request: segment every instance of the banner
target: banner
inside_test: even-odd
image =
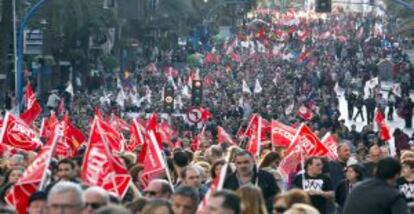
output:
[[[293,140],[297,130],[289,126],[283,124],[277,121],[272,121],[271,124],[271,138],[273,145],[288,148],[290,144]]]
[[[10,205],[16,208],[19,214],[26,214],[27,208],[29,204],[29,199],[31,195],[37,191],[42,190],[46,182],[47,172],[49,167],[50,161],[53,155],[56,144],[58,140],[62,135],[61,127],[56,127],[53,136],[48,144],[44,146],[35,159],[29,166],[22,175],[19,179],[11,188],[8,192],[5,197],[6,202]]]
[[[113,155],[108,136],[105,129],[101,127],[102,124],[97,116],[92,125],[89,141],[82,166],[81,177],[84,184],[92,186],[99,186],[108,191],[114,193],[118,198],[123,198],[128,189],[131,179],[130,175],[123,162],[119,157]]]
[[[34,151],[42,145],[37,132],[21,119],[16,117],[9,112],[7,112],[5,118],[3,122],[2,129],[0,135],[0,143],[19,149],[30,151]]]

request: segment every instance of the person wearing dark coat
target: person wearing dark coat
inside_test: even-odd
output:
[[[387,157],[379,161],[377,170],[374,178],[362,182],[352,190],[347,199],[343,210],[343,214],[410,214],[404,195],[396,188],[397,181],[400,175],[401,169],[401,165],[399,161],[391,157]]]
[[[411,98],[408,97],[404,100],[402,108],[403,112],[403,116],[405,123],[405,128],[411,129],[412,127],[412,122],[413,112],[414,104],[411,99]]]
[[[362,120],[363,121],[364,121],[364,117],[362,109],[364,105],[364,101],[362,95],[360,94],[355,101],[355,107],[357,108],[357,112],[353,119],[355,121],[357,119],[358,115],[360,115]]]
[[[271,213],[273,205],[273,200],[275,195],[280,192],[280,190],[276,183],[274,176],[270,173],[263,170],[257,169],[254,163],[254,158],[249,152],[245,151],[241,151],[235,155],[236,171],[228,176],[225,180],[223,188],[235,191],[242,186],[247,185],[257,185],[262,191],[263,196],[266,204],[267,210]]]
[[[346,178],[339,182],[339,183],[336,188],[335,193],[335,201],[339,206],[341,209],[345,204],[346,200],[349,194],[352,190],[357,184],[359,182],[363,180],[363,167],[357,164],[354,164],[347,167],[345,172],[346,176]]]
[[[355,94],[350,90],[352,89],[348,89],[345,95],[345,99],[347,100],[348,118],[350,120],[352,120],[352,117],[354,112],[354,108],[355,102],[357,98]]]
[[[368,124],[372,124],[374,119],[374,115],[376,106],[376,102],[374,98],[370,95],[365,101],[365,105],[367,114],[367,122]]]

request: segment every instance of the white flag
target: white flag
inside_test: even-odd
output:
[[[376,78],[373,78],[369,80],[366,82],[366,86],[370,89],[372,89],[376,87],[379,83],[379,81],[378,77],[374,77]]]
[[[189,87],[186,85],[185,85],[182,90],[182,96],[185,98],[191,98],[191,93],[190,95]]]
[[[116,98],[116,101],[119,106],[124,107],[125,103],[125,101],[126,97],[123,89],[122,87],[118,94]]]
[[[177,85],[175,83],[174,78],[173,80],[172,76],[169,76],[168,78],[168,82],[173,86],[174,90],[177,90]]]
[[[340,96],[341,92],[340,86],[339,85],[337,81],[334,87],[334,90],[337,96]]]
[[[402,97],[401,86],[398,82],[397,84],[393,85],[392,90],[393,94],[394,94],[399,97]]]
[[[252,93],[245,80],[243,80],[242,83],[242,92],[251,94]]]
[[[68,85],[65,90],[67,92],[73,97],[74,96],[74,92],[72,83],[69,81]]]
[[[260,83],[258,79],[256,79],[255,84],[254,93],[261,93],[263,89],[262,88]]]

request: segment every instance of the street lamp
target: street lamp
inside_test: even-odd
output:
[[[46,19],[41,19],[40,23],[41,27],[42,42],[41,51],[41,56],[39,60],[39,64],[40,66],[37,73],[37,89],[38,97],[39,97],[41,101],[43,101],[42,90],[42,76],[44,72],[45,58],[45,36],[46,26],[48,23]]]
[[[16,0],[13,0],[13,7],[14,29],[14,38],[15,70],[15,78],[16,84],[15,82],[16,104],[16,112],[19,116],[21,107],[22,97],[22,89],[23,91],[22,82],[22,76],[23,54],[23,37],[24,31],[30,19],[44,4],[48,0],[40,0],[33,5],[25,15],[19,24],[19,28],[16,29]]]

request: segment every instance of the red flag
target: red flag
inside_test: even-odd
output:
[[[208,88],[212,86],[214,83],[213,76],[209,74],[207,74],[204,78],[204,87]]]
[[[236,134],[236,136],[238,139],[242,139],[244,136],[245,131],[244,131],[242,126],[240,126]]]
[[[162,137],[159,133],[158,120],[158,115],[155,113],[154,113],[148,118],[146,126],[147,133],[148,132],[152,130],[153,131],[155,136],[156,136],[157,141],[161,150],[163,150],[163,141]]]
[[[46,138],[47,140],[50,136],[51,137],[55,127],[58,123],[59,122],[54,112],[52,110],[50,117],[48,118],[43,118],[42,121],[40,131],[40,136]]]
[[[318,138],[311,130],[309,127],[304,124],[301,124],[291,144],[286,151],[285,156],[282,160],[279,166],[279,170],[285,177],[295,172],[301,160],[301,155],[312,156],[320,156],[318,157],[328,156],[329,152],[328,148],[325,147]]]
[[[79,148],[81,145],[85,140],[85,138],[82,132],[76,127],[72,124],[67,115],[65,115],[62,122],[61,122],[63,130],[63,137],[58,141],[57,146],[55,153],[57,157],[64,158],[72,158],[76,156]]]
[[[159,133],[163,141],[163,142],[167,143],[170,147],[171,148],[175,147],[174,146],[174,144],[172,142],[172,138],[177,137],[177,132],[169,125],[167,121],[163,120],[160,125],[158,129],[158,133]]]
[[[69,115],[65,115],[63,119],[63,120],[67,126],[64,133],[65,135],[65,136],[69,137],[72,142],[73,140],[72,144],[79,145],[83,144],[86,140],[85,136],[84,135],[81,130],[76,127],[70,120],[68,116]]]
[[[211,119],[212,115],[208,108],[200,108],[201,114],[201,119],[202,123],[206,124],[205,123],[209,120],[210,117]]]
[[[91,130],[88,147],[83,161],[81,175],[82,180],[85,184],[93,186],[99,186],[106,190],[106,191],[115,193],[119,198],[123,198],[131,181],[131,178],[124,164],[120,158],[113,155],[109,137],[106,129],[101,126],[103,124],[97,116],[93,123]]]
[[[382,113],[383,112],[381,112],[377,110],[375,114],[375,120],[379,128],[379,131],[380,139],[384,141],[387,141],[391,139],[391,135],[390,137],[388,126],[387,128],[384,117]]]
[[[262,119],[259,115],[257,118],[258,124],[255,130],[253,130],[253,134],[250,138],[247,144],[247,149],[245,149],[253,155],[253,157],[258,158],[260,154],[261,141],[262,129]]]
[[[25,214],[27,208],[29,204],[29,199],[32,194],[37,191],[42,190],[45,183],[46,175],[55,147],[56,143],[58,139],[61,135],[60,131],[56,131],[60,128],[56,128],[54,133],[54,137],[51,138],[51,143],[44,146],[35,159],[25,171],[16,183],[11,188],[8,192],[5,197],[6,202],[10,205],[16,208],[19,214]]]
[[[241,61],[240,56],[237,54],[233,52],[231,52],[230,55],[231,59],[235,62],[240,63]]]
[[[235,145],[236,144],[233,140],[231,136],[220,126],[218,126],[217,129],[217,140],[218,144],[227,143]]]
[[[24,150],[31,151],[35,150],[42,145],[41,141],[40,141],[38,133],[22,120],[16,117],[9,112],[7,112],[3,124],[0,136],[0,143],[2,143],[15,148]]]
[[[275,146],[279,146],[283,147],[288,148],[290,144],[293,140],[297,130],[289,126],[283,124],[277,121],[272,121],[271,126],[271,138],[272,142]]]
[[[250,119],[249,123],[243,135],[245,136],[243,137],[252,137],[252,136],[254,132],[254,130],[257,130],[258,122],[258,116],[257,114],[253,114],[251,118]]]
[[[297,112],[297,113],[300,117],[306,121],[308,121],[312,119],[314,115],[312,111],[308,108],[306,106],[302,105],[303,106],[300,106]]]
[[[155,64],[156,63],[149,63],[151,64],[147,65],[145,69],[150,73],[154,74],[158,72],[157,68]]]
[[[144,132],[145,134],[145,129],[143,125],[138,122],[138,119],[134,119],[133,122],[130,127],[130,131],[131,135],[130,142],[127,146],[126,144],[126,150],[130,152],[133,152],[136,148],[137,146],[142,145],[145,143],[145,137]]]
[[[219,64],[220,62],[220,61],[217,55],[216,55],[212,53],[207,53],[204,59],[204,64]]]
[[[271,132],[271,123],[265,119],[262,118],[262,128],[261,132],[262,130],[261,139],[263,141],[268,141],[268,136]]]
[[[129,124],[121,118],[118,116],[114,114],[112,116],[111,122],[111,126],[116,130],[120,132],[121,131],[128,131],[130,128]]]
[[[328,149],[329,150],[328,159],[332,160],[336,160],[338,158],[337,151],[337,143],[335,139],[331,133],[327,133],[322,139],[321,141]]]
[[[191,150],[194,152],[200,149],[200,143],[201,133],[197,134],[199,135],[194,136],[192,140],[191,141]]]
[[[125,140],[123,136],[119,132],[115,130],[106,122],[101,119],[103,118],[97,117],[96,122],[99,123],[100,129],[98,130],[104,133],[100,133],[104,135],[105,135],[111,149],[112,150],[117,153],[121,153],[124,151],[125,145],[124,147],[125,141]]]
[[[141,175],[141,180],[143,181],[143,185],[146,186],[150,181],[155,176],[164,171],[167,167],[161,153],[161,151],[153,130],[149,130],[148,132],[149,138],[147,145],[147,149],[144,162],[144,167],[143,171]]]
[[[311,156],[326,156],[329,152],[329,150],[323,145],[319,139],[306,124],[302,124],[298,129],[294,139],[289,147],[286,152],[286,153],[290,153],[292,151],[296,149],[302,149],[305,154]]]
[[[26,95],[25,100],[26,98],[26,103],[27,107],[25,112],[20,115],[20,118],[28,124],[30,125],[40,114],[42,110],[39,103],[38,102],[31,86],[29,82],[26,89]]]

